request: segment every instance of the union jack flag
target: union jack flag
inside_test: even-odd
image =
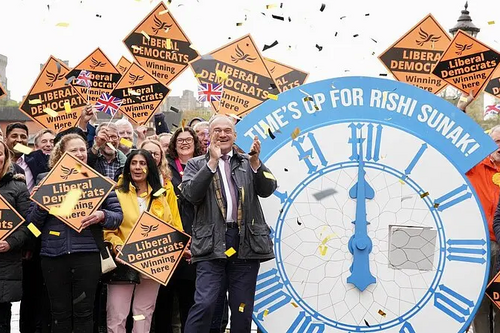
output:
[[[109,95],[111,94],[103,93],[99,98],[96,103],[95,106],[99,111],[103,112],[112,116],[114,116],[120,107],[122,103],[122,99]]]
[[[222,96],[223,92],[223,85],[221,84],[212,84],[208,83],[210,84],[200,84],[198,88],[198,101],[201,102],[210,101],[208,102],[217,101],[221,101]]]
[[[77,78],[75,83],[76,85],[85,86],[88,88],[92,87],[91,86],[91,80],[90,78],[91,74],[92,73],[86,70],[82,70],[79,74]]]

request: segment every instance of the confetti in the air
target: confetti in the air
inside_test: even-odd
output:
[[[386,317],[386,314],[383,310],[379,309],[378,312],[378,314],[384,317]]]
[[[67,217],[65,216],[71,215],[83,192],[82,190],[77,188],[78,189],[71,189],[66,195],[63,201],[59,207],[51,207],[49,213],[56,216]]]
[[[297,219],[297,223],[299,226],[302,225],[302,224],[298,218]]]
[[[245,304],[246,303],[241,303],[239,307],[239,312],[244,312]]]
[[[96,14],[97,19],[98,18],[102,18],[103,17],[99,14]]]
[[[292,140],[295,140],[300,134],[300,130],[297,126],[297,128],[295,128],[291,135]]]
[[[271,48],[277,45],[278,45],[278,41],[276,40],[270,45],[265,44],[262,51],[266,51],[266,50]]]
[[[314,193],[313,196],[317,201],[319,201],[327,197],[336,193],[338,192],[335,189],[331,188],[318,192]]]
[[[288,169],[286,168],[283,169],[285,170],[283,171],[288,172]]]
[[[166,192],[165,188],[162,187],[153,194],[153,197],[158,197],[164,193],[165,192]]]
[[[145,320],[145,316],[142,314],[138,315],[134,315],[133,318],[134,321],[140,321]]]
[[[354,34],[353,37],[355,38],[359,36],[359,34]]]
[[[263,314],[263,317],[265,317],[269,314],[269,310],[267,309],[266,309]]]
[[[284,17],[282,16],[274,15],[273,13],[272,18],[279,20],[284,21]]]
[[[68,27],[69,25],[69,23],[65,22],[60,22],[55,25],[58,27]]]
[[[120,140],[120,144],[129,148],[132,148],[133,144],[133,142],[125,138],[121,138]]]
[[[316,45],[316,49],[317,47],[318,51],[322,51],[323,48],[324,47],[317,44]]]
[[[276,180],[273,174],[269,172],[264,171],[263,174],[267,179]]]
[[[171,106],[170,109],[170,110],[176,113],[179,113],[180,110],[175,107]]]
[[[22,153],[26,155],[30,154],[32,151],[32,149],[31,148],[20,143],[18,143],[13,147],[14,151],[17,151]]]
[[[488,21],[488,25],[494,25],[495,23],[495,21]]]
[[[340,19],[341,20],[347,17],[345,16],[341,16]]]
[[[235,24],[237,25],[235,26],[241,26],[244,24],[240,22],[239,22]]]
[[[291,304],[296,308],[298,308],[298,305],[294,302],[292,300]]]
[[[387,75],[387,73],[380,73],[379,76],[381,76],[386,77]]]
[[[169,38],[167,38],[166,41],[166,49],[169,50],[173,49],[173,47],[172,40]]]
[[[51,231],[53,230],[49,231],[49,235],[60,236],[60,232],[56,231]]]
[[[320,10],[320,12],[323,12],[326,6],[326,4],[322,3]]]
[[[428,196],[429,194],[429,192],[425,192],[420,195],[420,196],[422,199]]]
[[[278,100],[278,95],[270,94],[268,94],[268,98],[274,100]]]
[[[231,247],[224,252],[227,257],[229,257],[233,256],[236,252],[236,250],[232,247]]]
[[[31,105],[35,105],[43,103],[42,102],[42,100],[40,99],[31,99],[33,100],[29,100],[29,104]]]
[[[39,237],[41,233],[39,229],[32,223],[30,223],[27,227],[32,234],[36,237]]]
[[[149,41],[150,40],[150,36],[143,30],[141,30],[141,34]]]
[[[272,131],[271,128],[267,128],[269,129],[267,130],[268,134],[273,141],[276,137]]]
[[[169,12],[169,10],[167,9],[165,10],[164,10],[160,12],[159,11],[159,15],[163,15]]]
[[[50,116],[51,117],[55,117],[59,114],[58,113],[50,108],[44,108],[43,111],[44,112]]]
[[[65,111],[67,114],[71,113],[72,109],[71,110],[71,106],[69,102],[64,102],[64,107]]]

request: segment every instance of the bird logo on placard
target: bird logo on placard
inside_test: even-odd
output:
[[[57,73],[53,73],[47,70],[46,75],[49,80],[46,84],[49,87],[53,87],[54,83],[65,78],[65,73],[61,74],[60,71],[60,66]]]
[[[428,42],[433,43],[439,41],[439,40],[441,37],[442,36],[437,36],[433,34],[430,34],[425,31],[421,28],[419,32],[420,40],[416,40],[417,45],[422,46],[426,43]]]
[[[245,61],[249,63],[255,62],[254,61],[258,58],[254,57],[250,57],[250,54],[244,53],[238,45],[235,50],[236,54],[236,56],[231,55],[231,59],[234,63],[238,63],[238,61]]]
[[[131,73],[129,73],[129,80],[130,78],[129,82],[131,85],[135,85],[136,82],[141,81],[144,77],[144,75],[135,75]]]
[[[455,43],[455,47],[459,50],[455,52],[458,55],[462,55],[463,51],[468,50],[470,50],[472,48],[473,44],[463,44]]]
[[[60,176],[62,179],[67,180],[69,176],[73,174],[77,174],[78,172],[77,168],[70,168],[66,167],[63,165],[61,165],[61,170],[62,172]]]
[[[154,21],[154,25],[152,28],[153,31],[155,35],[161,30],[165,30],[170,28],[172,25],[171,23],[170,25],[165,22],[164,22],[157,18],[157,17],[155,14]]]
[[[127,68],[124,66],[120,65],[118,66],[120,71],[123,72],[125,72]]]
[[[157,230],[158,228],[158,224],[154,226],[152,225],[145,225],[141,223],[140,225],[143,232],[141,234],[142,236],[147,237],[148,237],[149,233]]]
[[[107,64],[106,63],[99,60],[96,60],[96,59],[92,57],[91,59],[92,65],[90,65],[91,70],[92,69],[95,69],[97,67],[103,67]]]
[[[273,73],[276,67],[274,65],[274,67],[270,69],[270,72]]]

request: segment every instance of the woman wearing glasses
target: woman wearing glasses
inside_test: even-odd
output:
[[[169,283],[166,287],[161,286],[157,300],[156,309],[155,324],[155,328],[156,332],[172,332],[172,312],[173,296],[175,292],[179,301],[179,308],[182,332],[190,308],[194,302],[195,281],[196,273],[194,266],[184,261],[181,261]],[[201,145],[195,132],[189,127],[178,128],[174,133],[170,141],[167,159],[169,168],[172,174],[171,179],[177,197],[180,215],[183,226],[185,232],[191,235],[192,231],[192,224],[194,217],[194,206],[183,197],[178,187],[182,181],[183,170],[188,160],[202,154]]]

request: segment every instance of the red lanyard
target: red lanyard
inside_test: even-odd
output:
[[[175,162],[176,166],[179,173],[182,179],[184,173],[182,165],[178,157],[177,159],[176,157]]]

